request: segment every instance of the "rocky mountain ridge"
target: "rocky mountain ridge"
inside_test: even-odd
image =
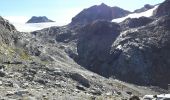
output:
[[[103,4],[96,6],[98,5],[93,6],[89,8],[85,9],[79,13],[79,14],[72,18],[72,22],[69,24],[72,26],[83,26],[88,24],[96,20],[104,20],[111,21],[111,20],[116,18],[123,17],[130,13],[129,11],[122,9],[118,7],[112,7],[105,5],[107,4],[101,3]]]

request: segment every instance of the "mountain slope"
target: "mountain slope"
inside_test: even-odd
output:
[[[153,94],[164,93],[168,92],[159,88],[160,87],[166,89],[169,82],[170,63],[169,46],[170,41],[169,34],[170,21],[168,11],[165,10],[165,13],[158,17],[158,16],[150,18],[145,17],[135,18],[130,18],[120,23],[113,23],[106,19],[98,20],[98,17],[91,20],[84,26],[74,28],[74,23],[73,27],[67,26],[46,28],[41,30],[28,33],[19,32],[10,24],[2,18],[0,20],[0,43],[2,43],[0,50],[0,92],[1,94],[0,99],[53,99],[64,100],[62,99],[76,100],[85,99],[83,100],[100,99],[106,100],[109,99],[129,99],[133,94],[141,97],[146,94]],[[107,8],[108,7],[103,4],[98,7],[103,6]],[[169,6],[169,2],[164,2]],[[160,9],[160,5],[155,9]],[[118,81],[117,79],[124,81],[125,82]],[[142,87],[143,85],[148,87]],[[157,87],[151,87],[153,86],[159,86]]]
[[[75,40],[68,42],[63,41],[55,40],[55,38],[63,34],[66,34],[70,32],[70,29],[65,27],[57,27],[49,28],[34,32],[30,33],[21,33],[16,31],[14,27],[11,29],[12,25],[8,23],[8,22],[1,18],[0,29],[1,27],[0,36],[0,43],[3,44],[0,48],[0,55],[3,59],[0,62],[0,91],[1,95],[0,98],[8,100],[9,99],[52,99],[54,98],[60,100],[66,99],[73,100],[78,100],[82,99],[87,100],[96,98],[97,99],[105,99],[109,98],[118,99],[128,98],[131,96],[127,93],[129,92],[135,95],[142,96],[148,93],[154,94],[157,92],[151,91],[147,91],[150,90],[143,87],[138,87],[134,85],[126,84],[116,80],[110,79],[105,78],[87,70],[78,65],[73,59],[69,57],[66,51],[70,47],[75,48],[71,44]],[[131,86],[134,88],[129,88]]]

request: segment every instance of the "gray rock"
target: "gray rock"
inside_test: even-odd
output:
[[[86,91],[86,90],[83,86],[79,85],[77,85],[76,88],[82,91]]]
[[[0,71],[0,77],[5,77],[6,75],[7,74],[3,71]]]
[[[90,83],[88,79],[84,76],[78,73],[71,73],[70,76],[72,79],[78,82],[82,85],[88,88],[90,87]]]

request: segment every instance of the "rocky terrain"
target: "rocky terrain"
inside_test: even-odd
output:
[[[0,18],[0,95],[0,99],[10,100],[8,99],[49,100],[53,99],[62,100],[124,100],[129,98],[134,95],[141,97],[147,94],[154,94],[167,93],[167,85],[170,81],[169,77],[170,67],[169,43],[170,19],[169,10],[164,10],[170,6],[169,0],[166,0],[164,3],[160,4],[158,8],[154,11],[154,15],[149,18],[145,17],[135,18],[129,18],[122,22],[118,23],[110,22],[114,18],[124,16],[130,12],[124,11],[123,15],[115,14],[114,16],[104,17],[99,15],[104,15],[105,9],[111,9],[113,8],[103,4],[99,6],[94,6],[81,12],[72,20],[71,24],[60,27],[51,27],[36,31],[27,33],[17,31],[14,26],[10,24],[7,20]],[[90,20],[88,14],[91,9],[95,11],[102,11]]]
[[[0,72],[0,94],[1,94],[0,98],[5,100],[12,99],[40,99],[75,100],[81,100],[79,99],[90,100],[113,99],[117,100],[125,98],[129,98],[132,94],[135,95],[142,96],[148,93],[154,94],[158,93],[144,87],[140,87],[122,82],[115,79],[108,79],[98,75],[85,69],[79,65],[71,58],[67,55],[72,51],[74,51],[74,39],[69,41],[69,43],[64,39],[60,38],[59,40],[55,38],[59,36],[62,37],[61,34],[67,34],[71,31],[64,27],[54,27],[31,33],[32,34],[26,33],[21,33],[17,31],[14,27],[5,20],[1,18],[1,44],[0,55],[1,59]],[[48,32],[48,34],[45,33]]]
[[[50,22],[55,22],[49,19],[45,16],[41,16],[37,17],[38,16],[34,16],[25,23],[37,23]]]

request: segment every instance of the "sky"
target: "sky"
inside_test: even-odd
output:
[[[55,21],[60,25],[68,24],[71,20],[71,18],[75,16],[77,14],[84,9],[94,5],[98,5],[102,3],[104,3],[110,6],[117,6],[127,10],[133,11],[134,10],[142,7],[146,4],[150,4],[154,5],[162,2],[165,0],[1,0],[0,5],[0,16],[2,16],[7,19],[13,22],[24,23],[32,16],[46,16],[50,19]]]

